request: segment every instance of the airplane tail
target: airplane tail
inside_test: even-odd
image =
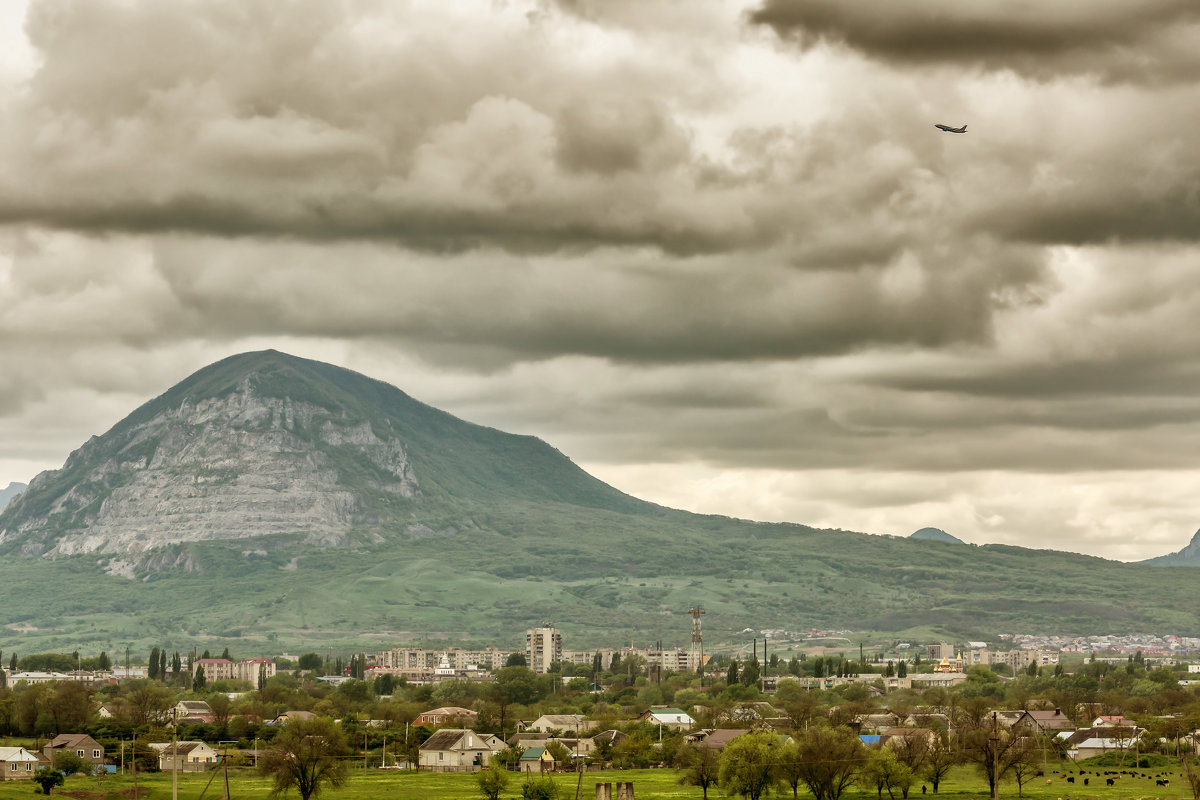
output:
[[[961,130],[964,132],[966,132],[967,128],[967,124],[965,123],[961,126]]]

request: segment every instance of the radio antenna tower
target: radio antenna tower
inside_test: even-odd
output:
[[[689,655],[689,666],[699,673],[704,664],[703,653],[703,643],[701,627],[701,616],[706,613],[699,605],[688,610],[693,620],[690,650]]]

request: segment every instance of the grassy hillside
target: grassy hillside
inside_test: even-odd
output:
[[[223,638],[240,652],[361,647],[374,650],[393,642],[459,640],[519,647],[526,628],[549,618],[564,631],[569,649],[660,640],[686,647],[690,605],[703,604],[708,641],[727,639],[745,627],[806,630],[812,627],[895,632],[925,625],[962,638],[992,639],[1000,632],[1077,632],[1154,631],[1196,635],[1200,630],[1200,607],[1191,570],[1129,565],[1069,554],[1007,547],[956,545],[663,512],[654,518],[564,507],[527,507],[483,512],[455,535],[330,550],[304,549],[282,537],[263,556],[245,555],[244,544],[208,543],[188,546],[202,572],[161,572],[144,582],[105,576],[91,558],[0,564],[6,595],[5,622],[39,630],[4,635],[5,650],[148,648],[153,644],[180,650],[204,639]]]

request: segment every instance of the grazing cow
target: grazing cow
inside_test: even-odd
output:
[[[1115,782],[1113,778],[1107,778],[1106,781],[1106,785],[1109,786],[1114,786]]]
[[[1072,783],[1072,785],[1075,781],[1074,775],[1066,779],[1068,783]]]
[[[1085,785],[1088,785],[1090,779],[1085,777],[1083,781],[1084,786]]]

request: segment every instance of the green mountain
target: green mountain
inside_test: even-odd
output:
[[[940,529],[931,527],[926,527],[916,531],[909,536],[910,539],[945,542],[959,544],[966,544],[962,540]]]
[[[1000,546],[933,547],[921,540],[691,514],[646,503],[603,484],[544,442],[471,424],[418,402],[394,387],[334,366],[268,351],[231,357],[199,371],[71,454],[63,468],[37,476],[0,514],[0,584],[5,587],[3,646],[6,651],[148,648],[153,645],[183,650],[208,639],[251,654],[349,647],[374,650],[404,642],[468,641],[519,648],[525,629],[549,619],[564,632],[568,649],[661,640],[687,647],[691,606],[703,605],[706,646],[728,641],[744,629],[918,631],[984,640],[1003,632],[1200,632],[1200,605],[1188,570],[1164,570],[1065,553]]]

